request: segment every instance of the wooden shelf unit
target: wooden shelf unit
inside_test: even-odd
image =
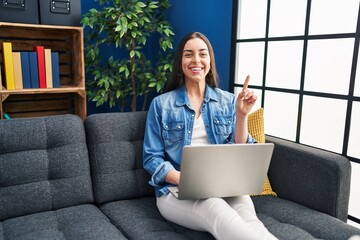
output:
[[[24,24],[0,22],[0,66],[2,67],[3,63],[2,54],[2,41],[11,42],[12,46],[13,52],[22,51],[33,51],[34,46],[41,45],[55,52],[59,52],[60,76],[60,88],[38,88],[11,90],[7,90],[4,85],[4,72],[2,68],[2,85],[0,89],[0,119],[4,118],[3,113],[8,113],[11,118],[44,116],[64,114],[74,114],[78,115],[84,120],[86,116],[86,100],[85,81],[83,31],[83,27]]]

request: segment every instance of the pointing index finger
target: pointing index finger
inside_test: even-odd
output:
[[[246,90],[248,87],[250,79],[250,75],[247,75],[247,76],[244,83],[243,88],[243,90]]]

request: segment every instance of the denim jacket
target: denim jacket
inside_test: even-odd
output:
[[[167,188],[170,184],[164,182],[166,176],[169,171],[175,169],[180,171],[181,158],[183,145],[191,145],[192,132],[195,116],[195,111],[191,108],[189,100],[184,86],[174,90],[163,94],[153,99],[148,112],[143,148],[143,165],[146,171],[150,172],[151,178],[149,184],[153,186],[158,197],[169,192]],[[235,113],[235,95],[217,88],[212,88],[206,85],[205,97],[201,108],[201,112],[209,142],[211,144],[229,144],[234,143]],[[247,143],[254,143],[255,141],[249,134]]]

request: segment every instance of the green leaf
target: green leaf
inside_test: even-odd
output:
[[[121,23],[123,28],[127,28],[128,22],[126,17],[121,17]]]
[[[147,86],[151,88],[152,88],[156,86],[158,84],[156,82],[152,82]]]
[[[157,3],[158,2],[152,2],[149,4],[149,8],[152,9],[158,8]]]
[[[96,57],[94,49],[90,49],[89,52],[89,56],[90,54],[91,60],[93,60],[94,61]]]
[[[122,26],[120,25],[119,25],[115,28],[115,32],[118,32],[122,30]]]
[[[130,51],[130,55],[129,53],[131,59],[132,58],[135,56],[135,51],[134,50]]]
[[[156,86],[156,91],[159,92],[161,91],[162,87],[161,83],[158,83]]]
[[[139,51],[135,51],[136,56],[139,58],[141,58],[141,53]]]
[[[114,56],[110,56],[109,60],[108,61],[110,65],[112,64],[114,60],[113,57]]]
[[[96,103],[96,107],[98,107],[102,105],[100,101],[97,101]]]
[[[101,97],[102,96],[98,95],[96,96],[91,100],[94,102],[98,101]]]
[[[116,24],[119,24],[117,25],[121,24],[121,19],[120,16],[116,22]]]
[[[93,14],[94,14],[98,12],[97,9],[93,8],[88,11]]]
[[[119,73],[120,73],[126,70],[128,68],[125,66],[121,66],[119,69]]]
[[[169,42],[168,47],[171,49],[173,49],[173,46],[171,42]]]
[[[164,68],[165,71],[171,67],[171,64],[166,64],[165,63]]]
[[[128,78],[130,74],[129,70],[128,69],[127,67],[125,70],[125,74],[126,78]]]
[[[139,2],[135,5],[138,7],[142,8],[146,7],[146,4],[142,3],[144,2]]]
[[[165,50],[166,52],[167,45],[166,41],[163,41],[161,44],[161,46],[164,52]]]
[[[116,97],[118,100],[121,95],[121,91],[119,90],[118,90],[116,92]]]
[[[88,17],[84,17],[81,21],[82,22],[84,26],[88,25],[89,22],[89,18]]]
[[[165,27],[164,32],[167,37],[170,37],[170,35],[174,35],[174,34],[171,29],[167,28],[166,29]]]
[[[119,37],[122,38],[125,34],[126,31],[123,29],[120,31],[120,33]]]
[[[109,81],[105,81],[105,89],[108,90],[110,86],[110,85]]]

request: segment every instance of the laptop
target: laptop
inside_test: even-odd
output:
[[[263,187],[270,163],[273,151],[274,144],[270,143],[259,143],[255,144],[223,144],[201,145],[191,145],[183,147],[182,157],[180,182],[178,186],[169,187],[170,192],[177,198],[181,200],[186,199],[201,199],[215,197],[228,197],[246,195],[258,194],[262,192]]]

